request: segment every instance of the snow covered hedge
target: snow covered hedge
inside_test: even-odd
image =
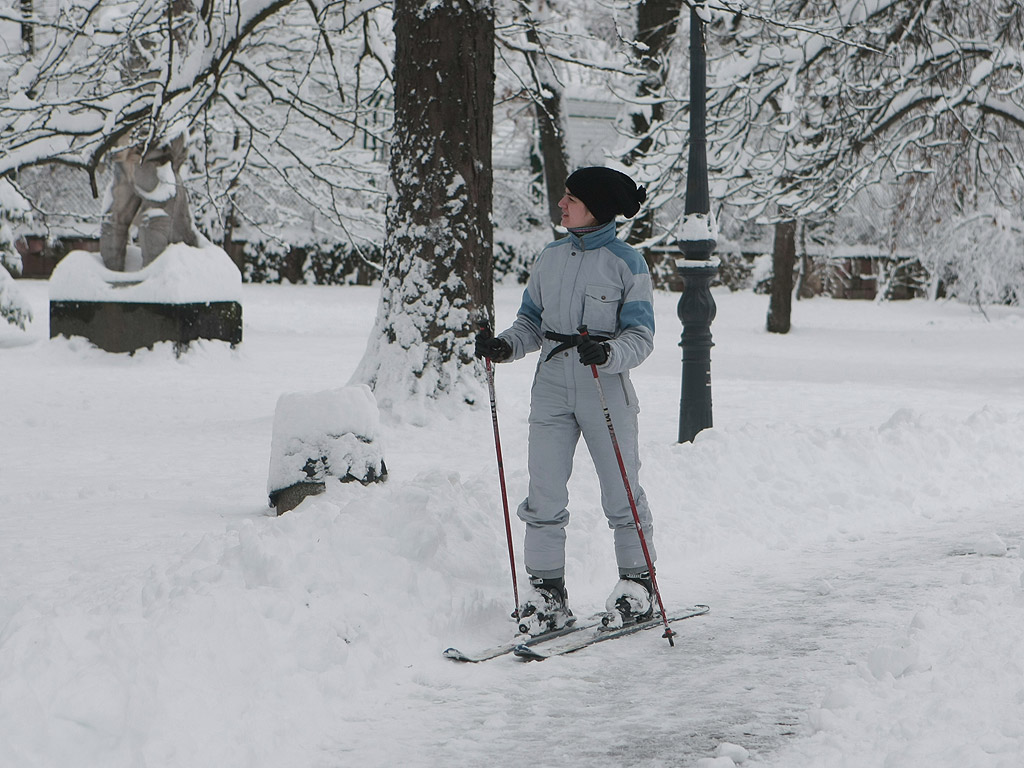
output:
[[[286,281],[298,284],[327,285],[369,285],[379,280],[383,254],[381,246],[356,247],[348,243],[316,243],[300,247],[291,247],[276,243],[246,243],[244,250],[244,281],[250,283],[281,283]],[[526,232],[510,231],[497,232],[494,244],[494,271],[496,280],[510,279],[525,283],[531,263],[551,238],[551,230],[536,227]]]
[[[243,281],[253,283],[280,283],[286,281],[299,284],[334,285],[368,285],[379,278],[383,255],[379,246],[357,248],[349,243],[317,242],[302,246],[291,246],[273,242],[253,242],[245,244]]]
[[[243,281],[255,283],[280,283],[285,281],[301,284],[332,285],[367,285],[380,281],[383,264],[384,225],[381,221],[377,232],[363,228],[361,238],[375,237],[379,242],[369,243],[364,239],[357,245],[350,240],[343,242],[334,237],[312,237],[293,228],[288,242],[253,239],[245,245]],[[532,193],[531,174],[521,170],[502,169],[495,174],[493,214],[494,228],[494,275],[497,282],[509,280],[525,283],[531,265],[540,252],[555,236],[547,221],[546,202]],[[212,240],[216,240],[216,233],[208,233]]]

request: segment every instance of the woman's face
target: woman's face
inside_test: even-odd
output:
[[[594,226],[599,223],[580,199],[574,196],[566,189],[558,205],[562,213],[561,220],[561,225],[567,228],[574,228]]]

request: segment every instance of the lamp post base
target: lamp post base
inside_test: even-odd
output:
[[[711,366],[710,350],[714,346],[710,326],[716,315],[717,308],[709,287],[718,270],[719,260],[715,258],[705,261],[677,260],[677,270],[685,284],[677,309],[677,314],[683,326],[680,345],[682,349],[682,378],[678,442],[692,442],[697,434],[704,429],[712,427]]]

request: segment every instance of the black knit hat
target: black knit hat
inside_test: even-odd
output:
[[[646,189],[642,186],[638,186],[626,175],[608,167],[587,167],[576,170],[568,177],[565,183],[566,189],[585,204],[587,208],[601,224],[612,221],[618,213],[630,219],[639,211],[640,204],[646,200]]]

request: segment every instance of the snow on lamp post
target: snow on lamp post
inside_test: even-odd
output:
[[[682,377],[679,428],[679,442],[692,442],[699,431],[712,426],[710,351],[713,345],[710,326],[716,315],[716,306],[709,286],[717,272],[719,261],[713,254],[717,240],[717,225],[710,208],[706,146],[706,73],[705,24],[709,19],[708,8],[702,4],[693,4],[690,10],[690,137],[684,219],[679,238],[679,246],[684,258],[676,260],[676,268],[684,287],[676,310],[683,327],[680,345],[682,349]]]

